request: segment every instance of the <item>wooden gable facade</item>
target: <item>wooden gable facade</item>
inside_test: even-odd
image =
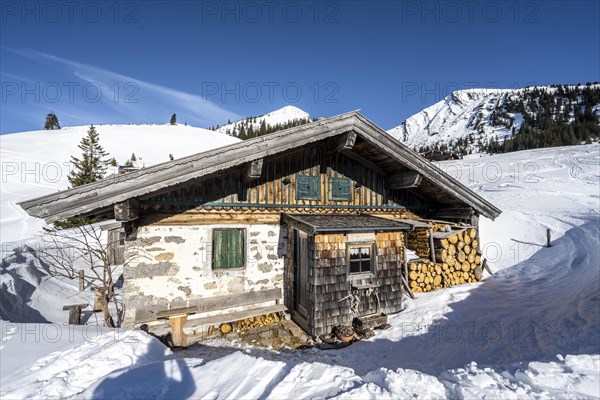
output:
[[[50,221],[75,216],[89,215],[111,217],[122,223],[122,229],[127,235],[126,250],[139,252],[135,262],[125,267],[125,324],[136,325],[143,322],[157,325],[158,311],[181,308],[195,310],[186,325],[189,333],[201,337],[208,326],[262,312],[287,309],[298,323],[312,336],[327,333],[334,325],[349,324],[356,315],[399,312],[402,308],[403,280],[407,278],[405,248],[410,236],[424,227],[413,220],[444,216],[450,220],[476,225],[479,214],[493,218],[501,212],[479,196],[391,137],[356,111],[123,175],[107,180],[21,203],[28,213]],[[427,242],[427,253],[434,248]]]

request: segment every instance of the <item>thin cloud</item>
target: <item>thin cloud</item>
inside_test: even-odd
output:
[[[143,117],[148,122],[154,121],[157,115],[165,115],[165,121],[174,111],[191,123],[202,126],[206,126],[221,123],[229,119],[238,119],[242,117],[199,96],[141,80],[91,65],[82,63],[35,50],[21,50],[13,49],[2,46],[2,48],[19,55],[38,61],[49,61],[63,67],[70,74],[80,80],[90,88],[91,98],[82,99],[83,102],[92,103],[96,100],[111,110],[111,114],[115,113],[123,117],[130,117],[135,116],[138,121]],[[89,104],[74,104],[79,108],[89,108]],[[73,109],[70,114],[76,114]],[[9,77],[11,74],[4,72]],[[33,81],[24,78],[22,80]]]

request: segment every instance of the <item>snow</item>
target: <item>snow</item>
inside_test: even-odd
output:
[[[473,147],[477,149],[477,142],[480,138],[483,144],[495,137],[500,142],[512,136],[512,130],[504,126],[491,126],[491,114],[509,98],[515,101],[522,96],[523,92],[532,89],[532,87],[515,89],[495,89],[475,88],[455,91],[440,101],[412,116],[387,132],[413,149],[418,149],[422,146],[449,145],[451,141],[472,136],[474,141]],[[514,126],[517,131],[524,120],[522,115],[518,113],[507,114],[514,119]],[[555,92],[558,88],[549,86],[537,86],[541,90],[551,93]],[[570,88],[574,87],[566,85]]]
[[[159,342],[140,331],[135,332],[116,329],[102,329],[97,327],[54,324],[17,324],[0,321],[1,345],[2,355],[0,363],[2,373],[0,377],[0,397],[5,398],[65,398],[78,394],[116,370],[140,366],[154,362],[162,362],[172,356],[171,351]]]
[[[482,122],[485,132],[484,137],[498,136],[500,140],[506,135],[512,135],[505,127],[492,127],[487,120],[496,106],[506,95],[518,94],[521,89],[514,90],[504,89],[469,89],[456,91],[442,100],[414,115],[395,128],[388,130],[389,134],[413,148],[417,148],[427,145],[431,146],[436,143],[443,144],[448,144],[452,141],[462,137],[466,137],[470,134],[480,137],[476,127]]]
[[[282,108],[263,115],[256,118],[256,122],[249,123],[256,132],[264,119],[266,125],[269,125],[273,126],[278,124],[282,124],[295,119],[297,120],[310,118],[310,115],[304,111],[294,106],[286,106]],[[239,127],[240,123],[245,123],[245,118],[220,127],[215,131],[224,134],[228,132],[237,132]],[[246,125],[246,129],[250,128]]]
[[[30,266],[35,262],[27,249],[19,254],[3,248],[2,287],[13,284],[13,297],[1,304],[14,304],[13,316],[32,321],[36,312],[54,324],[19,324],[0,321],[2,354],[0,384],[1,398],[71,397],[82,398],[263,398],[270,399],[293,398],[389,399],[404,398],[600,398],[600,144],[533,150],[493,156],[469,156],[462,160],[436,164],[504,211],[496,221],[481,219],[482,248],[494,274],[480,282],[417,295],[416,300],[407,300],[405,311],[389,317],[391,328],[341,350],[281,350],[259,349],[237,342],[214,340],[173,353],[141,332],[102,329],[91,326],[68,327],[62,324],[67,314],[49,310],[55,296],[76,296],[75,283],[45,278]],[[14,180],[8,193],[13,202],[22,197],[58,189],[26,182],[23,189]],[[24,143],[5,148],[3,139],[2,152],[14,158],[35,159]],[[133,151],[150,161],[152,146],[113,154],[123,160]],[[3,196],[2,226],[10,233],[17,225],[5,224]],[[552,231],[552,248],[545,247],[547,228]],[[172,152],[161,146],[154,162],[163,161],[163,153]],[[49,158],[36,143],[38,154]],[[101,140],[108,137],[99,125]],[[12,237],[22,239],[19,229]],[[103,144],[110,151],[108,139]]]

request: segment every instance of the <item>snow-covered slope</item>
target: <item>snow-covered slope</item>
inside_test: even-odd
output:
[[[77,126],[54,130],[44,130],[1,135],[0,140],[2,171],[1,200],[0,204],[1,222],[1,242],[11,242],[26,238],[38,232],[43,223],[40,219],[30,217],[15,203],[68,188],[69,184],[67,178],[71,167],[70,160],[72,155],[80,157],[81,151],[78,147],[82,137],[87,134],[89,126]],[[108,153],[120,163],[124,163],[134,152],[138,160],[137,167],[145,167],[169,160],[170,155],[178,158],[237,142],[240,140],[214,131],[178,124],[180,125],[97,125],[96,129],[100,137],[100,143]]]
[[[540,102],[538,93],[549,93],[556,96],[558,89],[553,86],[540,86],[516,89],[469,89],[456,91],[442,100],[412,116],[396,127],[388,130],[390,134],[410,147],[416,149],[427,146],[456,144],[458,139],[467,139],[471,144],[471,148],[475,151],[479,150],[478,141],[484,144],[493,138],[501,142],[506,138],[512,137],[513,131],[517,132],[523,121],[523,116],[517,109],[520,102],[525,101],[525,107],[535,120],[536,114],[536,107],[529,110],[527,101],[533,99],[537,106]],[[563,106],[568,102],[576,102],[577,98],[561,95],[561,102]],[[586,86],[562,86],[566,89],[582,91]],[[595,111],[600,116],[600,106],[596,104]],[[597,89],[600,85],[594,84],[589,87]],[[574,118],[572,111],[568,119]],[[559,112],[562,107],[558,106]]]
[[[439,143],[446,143],[470,135],[485,138],[495,135],[503,136],[511,133],[504,127],[493,128],[486,123],[491,113],[498,105],[504,96],[517,93],[519,91],[507,90],[477,89],[456,91],[439,102],[427,108],[407,119],[400,125],[387,131],[393,136],[412,148]],[[477,130],[480,125],[483,132]]]
[[[301,120],[310,118],[310,115],[304,111],[294,106],[285,106],[285,107],[257,117],[248,119],[244,119],[221,126],[215,130],[217,132],[237,136],[241,125],[244,125],[246,131],[251,126],[254,131],[258,131],[263,121],[268,126],[282,125],[290,121],[297,120]]]

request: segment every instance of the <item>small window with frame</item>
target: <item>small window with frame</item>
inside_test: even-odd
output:
[[[227,228],[225,229],[213,229],[212,247],[212,270],[238,269],[245,267],[245,229],[241,228]]]
[[[375,272],[375,261],[374,252],[375,248],[374,243],[355,243],[347,245],[347,252],[349,275],[358,274],[367,274]]]

